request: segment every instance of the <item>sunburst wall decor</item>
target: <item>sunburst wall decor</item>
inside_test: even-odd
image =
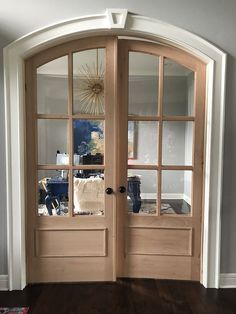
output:
[[[105,71],[101,62],[98,66],[98,49],[96,49],[96,61],[91,67],[87,64],[80,67],[78,71],[79,75],[78,86],[75,87],[76,97],[77,95],[80,105],[80,109],[81,113],[96,115],[104,114],[104,75]]]

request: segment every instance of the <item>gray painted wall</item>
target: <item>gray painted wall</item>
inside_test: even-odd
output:
[[[221,271],[225,273],[236,273],[236,252],[235,248],[236,230],[236,218],[235,203],[236,169],[235,165],[236,159],[236,147],[235,143],[236,133],[236,125],[235,121],[236,113],[236,46],[235,37],[236,21],[235,17],[236,11],[236,0],[181,0],[177,1],[173,0],[154,0],[139,1],[123,0],[118,1],[114,0],[95,0],[92,2],[85,2],[81,0],[60,1],[54,0],[49,1],[45,0],[37,1],[24,0],[20,1],[10,0],[2,0],[0,14],[0,102],[0,161],[1,159],[0,169],[0,273],[4,274],[7,273],[6,261],[6,201],[5,180],[4,117],[2,84],[3,80],[2,75],[2,49],[7,43],[41,27],[64,20],[89,14],[103,13],[106,7],[127,8],[129,11],[158,19],[185,29],[202,37],[219,47],[228,53],[227,87],[226,96],[226,113],[225,144],[223,194],[222,209],[222,228]]]
[[[5,147],[5,122],[4,117],[5,113],[4,106],[4,92],[3,71],[3,67],[2,62],[3,56],[3,52],[2,48],[10,41],[2,35],[0,31],[0,162],[1,160],[0,167],[0,274],[7,274],[7,240],[6,242],[7,234],[6,223],[7,219],[6,206],[6,170]]]

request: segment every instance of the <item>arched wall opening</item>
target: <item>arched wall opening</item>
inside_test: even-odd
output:
[[[7,188],[8,236],[8,268],[9,290],[22,289],[26,286],[25,222],[25,159],[24,108],[25,104],[24,93],[25,76],[24,71],[24,60],[32,55],[55,45],[75,39],[99,35],[112,35],[137,37],[142,39],[177,47],[194,55],[207,64],[206,122],[205,139],[204,197],[203,207],[204,217],[202,248],[202,284],[206,287],[219,288],[220,256],[220,242],[221,218],[220,214],[221,204],[222,182],[223,146],[224,119],[225,76],[226,62],[226,54],[204,40],[186,31],[159,21],[127,12],[127,10],[107,9],[104,14],[80,18],[60,23],[35,32],[24,37],[11,44],[4,49],[5,98],[6,126]]]

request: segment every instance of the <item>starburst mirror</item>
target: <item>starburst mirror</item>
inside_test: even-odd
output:
[[[104,86],[105,64],[104,60],[105,58],[105,49],[101,48],[96,49],[92,49],[75,53],[73,59],[73,72],[74,106],[74,113],[83,114],[100,115],[104,115]]]

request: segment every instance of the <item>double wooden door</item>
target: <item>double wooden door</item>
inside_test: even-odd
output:
[[[99,37],[70,42],[39,53],[26,61],[26,101],[27,183],[27,282],[105,281],[123,277],[162,278],[200,280],[202,195],[204,128],[205,66],[193,56],[174,48],[137,40],[120,39],[116,37]]]

